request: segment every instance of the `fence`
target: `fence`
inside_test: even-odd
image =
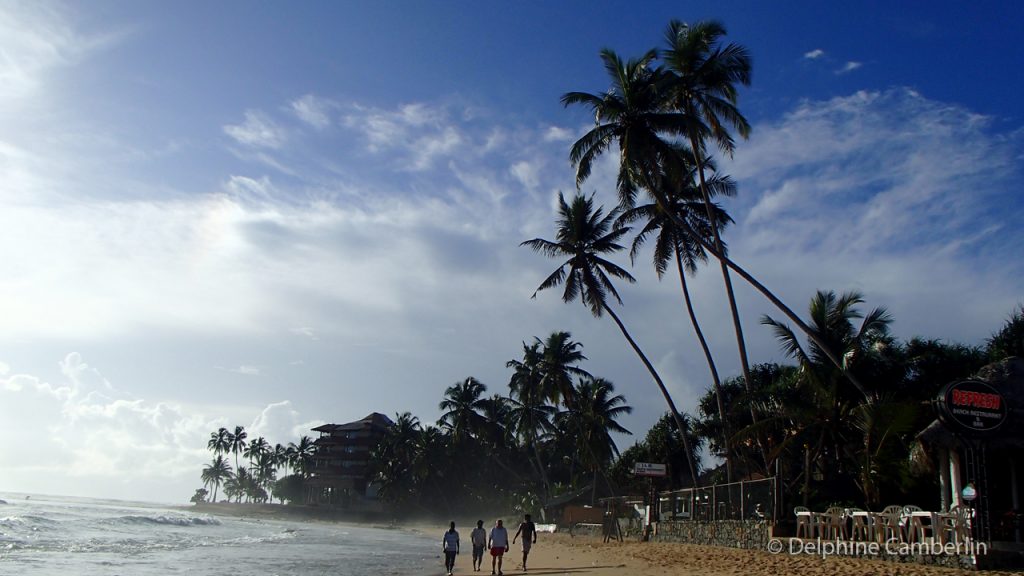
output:
[[[776,519],[777,486],[775,477],[764,479],[713,485],[658,493],[656,504],[651,512],[655,517],[650,519],[664,522],[691,521],[711,522],[725,520],[759,520],[774,523]],[[619,515],[630,510],[642,516],[648,500],[641,498],[620,497],[603,500],[611,511],[613,504]]]
[[[776,479],[773,477],[760,480],[745,481],[659,493],[659,506],[660,520],[667,521],[696,520],[701,521],[738,520],[766,520],[773,523],[776,519]]]

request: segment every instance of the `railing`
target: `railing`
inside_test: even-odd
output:
[[[776,519],[777,485],[775,477],[765,479],[745,481],[694,488],[690,488],[660,493],[653,511],[659,521],[677,521],[762,520],[774,523]],[[620,512],[630,509],[641,515],[647,503],[643,498],[620,497],[604,500],[610,508],[614,504]]]

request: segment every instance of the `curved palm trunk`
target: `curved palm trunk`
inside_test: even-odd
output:
[[[541,478],[544,494],[544,502],[546,503],[550,498],[550,489],[549,482],[546,471],[540,456],[537,439],[536,428],[532,432],[532,450]]]
[[[633,339],[622,322],[606,303],[602,307],[614,321],[635,352],[654,379],[667,403],[681,436],[688,462],[692,482],[694,487],[699,487],[696,471],[696,467],[686,428],[672,399],[659,374]]]
[[[690,319],[703,351],[711,374],[715,391],[716,401],[723,432],[723,446],[725,450],[725,456],[727,480],[730,484],[733,480],[733,471],[732,452],[729,441],[730,437],[729,426],[725,411],[720,379],[717,369],[708,345],[695,315],[686,280],[685,273],[678,250],[675,250],[675,258],[685,303]]]
[[[709,243],[701,236],[683,219],[667,211],[667,214],[674,224],[691,236],[708,252],[725,264],[731,270],[736,273],[771,302],[777,308],[803,333],[820,348],[833,365],[837,367],[842,373],[869,402],[875,399],[851,372],[845,370],[843,363],[827,343],[772,292],[748,272],[733,261],[714,246]],[[654,188],[648,188],[663,207],[669,205],[663,195]]]
[[[749,362],[739,314],[728,266],[720,258],[720,266],[726,290],[736,337],[745,387],[749,397],[753,398],[753,382],[750,373]],[[698,174],[701,193],[711,227],[715,248],[720,254],[724,254],[718,227],[718,222],[711,205],[710,196],[707,189],[702,160],[695,134],[691,133],[690,138]],[[770,464],[766,450],[760,434],[756,434],[756,439],[766,471],[770,470]],[[758,417],[754,402],[750,402],[750,413],[752,422],[755,426],[758,422]]]

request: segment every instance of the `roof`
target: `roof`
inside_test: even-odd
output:
[[[323,432],[346,431],[353,431],[369,429],[378,429],[389,428],[395,424],[385,415],[380,413],[374,412],[360,420],[344,424],[326,424],[313,428],[312,431]]]

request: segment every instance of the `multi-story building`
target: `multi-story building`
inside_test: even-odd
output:
[[[394,422],[381,413],[373,413],[358,421],[342,424],[327,424],[314,428],[321,435],[314,442],[316,448],[310,477],[307,481],[308,494],[307,503],[312,504],[339,506],[359,505],[376,499],[376,490],[372,481],[371,453]]]

